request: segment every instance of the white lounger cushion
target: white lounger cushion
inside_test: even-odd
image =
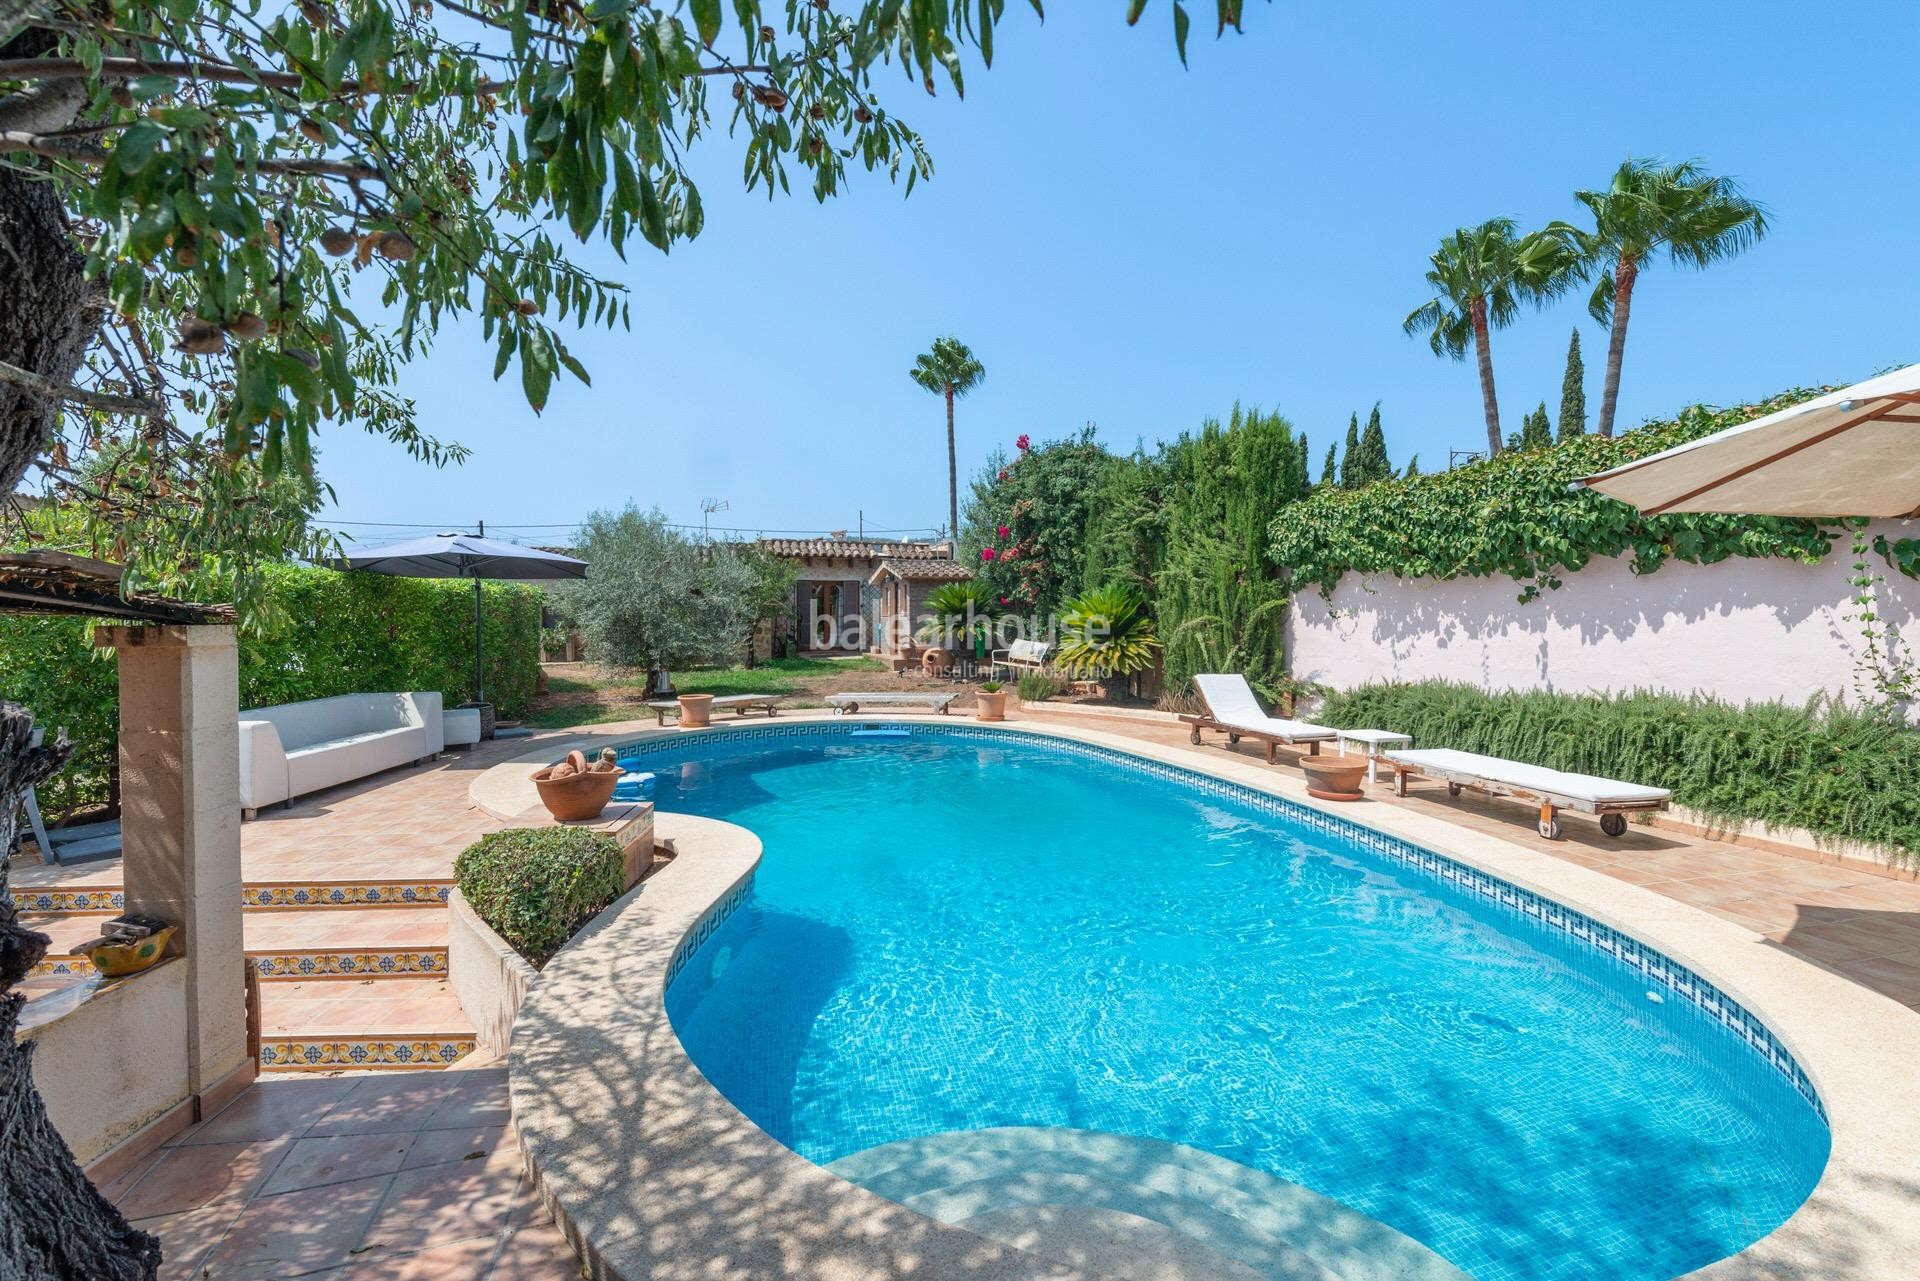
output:
[[[347,695],[243,711],[238,722],[241,807],[255,809],[438,754],[444,749],[441,694],[433,691]]]
[[[1392,750],[1384,754],[1388,759],[1442,775],[1463,776],[1482,779],[1544,795],[1567,798],[1592,805],[1656,804],[1671,798],[1669,790],[1574,773],[1451,749]]]
[[[1295,741],[1330,741],[1337,737],[1337,730],[1302,721],[1272,717],[1263,710],[1243,675],[1235,674],[1208,674],[1194,676],[1195,685],[1215,721],[1233,729]]]

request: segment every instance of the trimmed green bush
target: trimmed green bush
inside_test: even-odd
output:
[[[280,565],[262,570],[263,621],[239,633],[239,698],[242,709],[368,691],[438,690],[450,707],[472,697],[473,596],[470,582],[340,573],[320,568]],[[91,648],[91,621],[0,616],[0,698],[23,703],[48,730],[62,729],[77,743],[72,765],[39,790],[49,817],[108,802],[117,749],[117,666],[112,654]],[[537,588],[511,584],[483,583],[487,694],[503,716],[522,714],[537,680],[542,596]]]
[[[623,893],[625,858],[617,841],[610,835],[581,828],[557,827],[530,829],[509,829],[489,834],[462,852],[454,862],[454,879],[462,895],[481,918],[534,966],[543,966],[579,928]]]
[[[1539,692],[1489,692],[1465,685],[1429,681],[1416,684],[1371,684],[1328,694],[1313,719],[1326,724],[1380,728],[1414,735],[1416,747],[1449,747],[1671,789],[1676,803],[1723,822],[1752,821],[1885,846],[1901,864],[1920,863],[1920,735],[1881,716],[1817,699],[1799,708],[1776,702],[1739,706],[1711,699],[1642,691],[1610,695],[1570,695]]]

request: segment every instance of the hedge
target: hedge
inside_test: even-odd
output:
[[[412,579],[284,565],[265,571],[263,620],[239,634],[239,698],[242,709],[370,690],[438,690],[450,706],[472,698],[473,601],[470,582]],[[44,726],[63,728],[77,746],[70,768],[40,789],[43,808],[56,815],[108,802],[117,749],[117,666],[111,654],[93,649],[89,621],[0,616],[0,697],[25,704]],[[487,692],[504,717],[523,714],[537,679],[542,595],[530,586],[484,583]]]
[[[582,828],[555,827],[535,829],[510,829],[489,834],[462,852],[454,862],[454,878],[462,896],[485,922],[536,967],[544,965],[580,927],[624,892],[625,857],[615,837]]]
[[[1642,691],[1608,695],[1485,691],[1465,684],[1371,684],[1327,694],[1314,719],[1334,725],[1363,725],[1412,734],[1417,747],[1448,747],[1668,788],[1677,803],[1722,822],[1751,821],[1886,847],[1905,866],[1920,862],[1920,735],[1877,715],[1818,698],[1799,708],[1778,702],[1740,706],[1703,697]]]
[[[1312,586],[1328,595],[1346,572],[1403,578],[1512,577],[1523,603],[1562,585],[1563,575],[1583,568],[1591,558],[1631,554],[1635,573],[1652,573],[1669,559],[1709,564],[1731,557],[1782,557],[1817,564],[1843,532],[1838,522],[1722,514],[1643,515],[1634,507],[1570,485],[1574,480],[1759,417],[1818,394],[1818,390],[1794,390],[1753,405],[1720,410],[1699,406],[1613,439],[1586,434],[1547,448],[1508,450],[1489,460],[1442,472],[1380,482],[1355,490],[1324,488],[1280,511],[1270,525],[1272,560],[1287,567],[1296,592]]]

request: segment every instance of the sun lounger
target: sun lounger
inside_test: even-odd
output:
[[[1338,735],[1336,730],[1302,721],[1273,717],[1266,713],[1243,676],[1236,674],[1197,675],[1193,682],[1207,710],[1203,715],[1183,715],[1178,719],[1191,726],[1191,743],[1201,743],[1201,730],[1210,728],[1227,734],[1231,744],[1243,737],[1253,738],[1265,744],[1267,761],[1273,764],[1276,746],[1307,744],[1309,755],[1318,755],[1319,743],[1334,741]]]
[[[1555,810],[1566,809],[1599,815],[1602,831],[1615,838],[1626,832],[1626,813],[1667,810],[1671,795],[1668,790],[1558,770],[1450,749],[1390,750],[1380,759],[1394,771],[1396,795],[1406,796],[1406,778],[1410,772],[1447,781],[1450,794],[1457,796],[1463,787],[1476,786],[1495,796],[1511,796],[1539,803],[1539,832],[1550,840],[1562,836]]]
[[[730,709],[738,716],[743,716],[750,710],[764,710],[768,717],[774,717],[782,700],[780,696],[743,694],[714,697],[711,708],[715,711]],[[680,706],[677,700],[655,700],[647,702],[647,706],[655,712],[659,724],[664,726],[668,715],[679,716]]]
[[[886,692],[858,692],[830,694],[826,700],[837,714],[857,713],[863,705],[890,707],[924,707],[947,715],[949,706],[960,695],[953,693],[901,691]]]

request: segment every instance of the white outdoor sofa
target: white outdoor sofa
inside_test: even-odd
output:
[[[1555,811],[1565,809],[1599,815],[1601,829],[1612,838],[1625,834],[1627,812],[1666,811],[1670,802],[1670,790],[1557,770],[1453,749],[1388,750],[1380,760],[1395,772],[1395,794],[1405,797],[1407,774],[1415,773],[1447,781],[1450,794],[1457,797],[1464,786],[1479,787],[1492,796],[1510,796],[1539,803],[1538,831],[1548,839],[1560,839],[1562,832]]]
[[[1052,648],[1050,644],[1042,641],[1021,639],[1012,641],[1007,648],[993,650],[990,656],[990,671],[1002,668],[1036,672],[1045,670]]]
[[[435,757],[445,749],[441,695],[437,691],[346,695],[243,711],[239,721],[239,771],[242,814],[251,819],[260,808],[386,770]]]
[[[1195,687],[1207,711],[1200,715],[1183,715],[1178,719],[1191,726],[1190,741],[1200,745],[1202,729],[1209,728],[1226,733],[1231,744],[1246,736],[1264,744],[1267,762],[1274,763],[1276,746],[1283,743],[1291,747],[1306,743],[1309,755],[1318,755],[1319,744],[1337,739],[1338,730],[1302,721],[1273,717],[1264,710],[1242,674],[1207,674],[1194,676]]]

